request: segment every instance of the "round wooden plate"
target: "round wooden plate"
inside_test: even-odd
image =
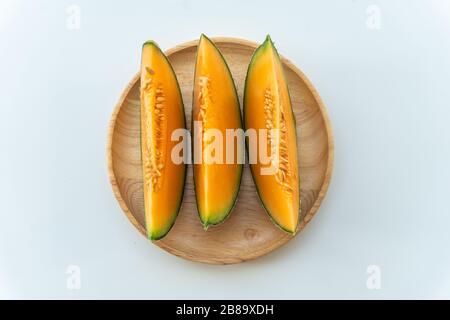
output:
[[[197,216],[192,173],[192,167],[188,166],[188,171],[182,207],[174,226],[167,236],[154,244],[179,257],[199,262],[215,264],[233,264],[256,258],[273,251],[293,238],[276,227],[270,220],[260,203],[248,166],[245,166],[237,203],[229,218],[222,224],[204,231]],[[301,217],[299,230],[303,229],[317,211],[326,193],[331,177],[333,161],[333,142],[331,128],[325,107],[313,86],[303,73],[286,59],[282,58],[289,86],[297,127],[299,154],[299,168],[301,184]],[[142,177],[139,134],[140,130],[139,72],[126,87],[113,113],[110,124],[107,151],[109,177],[117,200],[131,222],[145,236]],[[191,41],[165,51],[176,73],[183,97],[187,124],[190,130],[194,68],[197,41]],[[244,40],[231,38],[212,38],[222,52],[230,68],[235,81],[242,107],[242,95],[247,68],[251,57],[258,44]]]

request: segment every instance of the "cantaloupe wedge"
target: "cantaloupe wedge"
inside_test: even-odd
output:
[[[258,151],[265,142],[269,155],[270,163],[262,163],[259,156],[256,162],[250,165],[253,177],[259,196],[264,207],[271,218],[281,229],[291,234],[295,234],[298,226],[300,213],[300,190],[298,166],[296,127],[287,83],[279,56],[269,36],[265,41],[255,52],[249,65],[245,84],[244,97],[244,125],[246,130],[253,129],[257,131],[264,129],[268,130],[268,139],[261,139],[258,134]],[[270,129],[277,129],[278,135],[270,136]],[[261,168],[273,167],[269,175]],[[279,141],[273,145],[279,149],[272,148],[274,140]],[[271,150],[279,151],[271,154]]]
[[[176,76],[168,60],[155,42],[149,41],[144,44],[142,49],[140,93],[141,107],[141,149],[144,184],[144,201],[146,228],[149,240],[159,240],[166,235],[173,225],[180,209],[185,182],[186,163],[176,164],[171,158],[171,151],[178,142],[170,140],[173,130],[186,128],[183,102]]]
[[[193,133],[194,178],[197,207],[200,218],[204,228],[221,223],[230,213],[236,201],[240,185],[243,165],[237,160],[243,157],[244,148],[239,146],[239,141],[235,140],[233,163],[226,163],[226,129],[242,129],[242,123],[238,97],[232,76],[223,56],[211,40],[202,34],[199,42],[196,61],[194,83],[192,120],[194,129],[194,123],[201,125],[201,131]],[[207,158],[214,152],[208,153],[209,138],[206,137],[206,133],[212,130],[218,130],[222,135],[222,141],[216,141],[223,145],[222,163],[211,163]],[[201,155],[201,163],[195,159],[196,155]]]

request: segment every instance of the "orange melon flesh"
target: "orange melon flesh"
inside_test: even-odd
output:
[[[258,149],[265,143],[269,158],[275,169],[268,174],[262,174],[261,168],[268,168],[270,164],[263,164],[259,156],[256,163],[251,165],[251,170],[259,196],[264,207],[272,219],[280,228],[289,233],[296,234],[300,212],[300,191],[298,167],[296,128],[287,83],[283,71],[283,67],[278,54],[269,36],[266,40],[255,52],[250,63],[247,74],[244,96],[244,121],[245,129],[256,129],[258,133],[260,129],[279,129],[279,149],[278,156],[271,154],[271,142],[263,139],[258,135],[257,141]]]
[[[234,155],[232,163],[226,163],[226,129],[242,129],[242,123],[238,98],[233,80],[230,72],[223,57],[211,40],[202,34],[199,43],[196,62],[193,99],[193,112],[192,117],[194,129],[194,121],[201,125],[202,130],[193,133],[194,179],[198,213],[205,230],[208,226],[221,223],[228,215],[234,206],[238,194],[242,171],[242,164],[237,163],[238,158],[243,155],[244,147],[238,148],[238,140],[234,141],[233,155]],[[218,140],[223,146],[223,152],[222,163],[207,163],[209,155],[215,155],[207,146],[202,131],[205,132],[211,129],[218,129],[222,134],[223,141]],[[201,156],[202,164],[196,163],[195,157],[197,153]]]
[[[184,163],[176,164],[171,160],[171,150],[179,142],[170,140],[172,132],[177,129],[185,129],[185,119],[183,103],[176,76],[169,62],[164,54],[154,42],[150,41],[143,44],[141,66],[141,96],[141,151],[144,182],[143,186],[146,227],[148,238],[152,240],[158,240],[165,236],[173,226],[181,205],[185,181],[186,168]]]

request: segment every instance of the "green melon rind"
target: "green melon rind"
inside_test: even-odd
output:
[[[245,81],[243,103],[243,113],[244,127],[246,123],[245,121],[246,115],[246,94],[249,76],[253,65],[256,60],[267,48],[272,48],[281,64],[282,65],[278,52],[275,47],[269,35],[267,35],[265,40],[262,45],[257,48],[253,54],[248,68]],[[267,208],[263,199],[255,178],[255,174],[252,166],[250,164],[250,168],[252,175],[252,179],[255,185],[257,191],[258,197],[262,206],[268,215],[271,221],[279,228],[283,231],[293,236],[297,233],[298,227],[298,223],[295,230],[289,230],[284,227],[276,221],[273,214]],[[292,104],[291,99],[288,93],[289,98],[289,102],[291,107],[292,116],[294,121],[294,129],[297,135],[295,121],[295,117],[292,108]],[[289,90],[283,68],[282,68],[282,76],[288,92],[289,93]],[[248,153],[248,141],[246,140],[247,155]],[[300,209],[298,215],[300,216]],[[300,182],[299,187],[300,189]]]
[[[152,241],[156,241],[161,239],[167,235],[170,231],[174,225],[180,211],[184,194],[187,171],[186,168],[186,164],[184,164],[184,173],[182,176],[183,181],[181,190],[178,201],[178,206],[172,214],[173,218],[171,220],[168,224],[167,227],[159,230],[153,230],[149,231],[146,223],[146,228],[147,238]],[[147,40],[142,46],[152,46],[156,49],[158,53],[162,55],[167,63],[172,73],[174,78],[177,85],[180,103],[181,110],[180,111],[183,116],[183,122],[185,130],[186,128],[186,118],[185,114],[183,101],[179,84],[176,75],[172,66],[170,62],[155,41],[151,40]],[[141,160],[142,158],[142,147],[141,149]],[[140,146],[141,144],[141,133],[140,136]],[[139,112],[141,110],[139,107]]]
[[[242,163],[239,167],[239,171],[236,183],[236,188],[229,206],[217,215],[215,219],[204,220],[197,206],[197,212],[203,227],[206,231],[210,226],[218,225],[224,222],[230,215],[236,205],[241,183],[243,168]],[[228,76],[231,78],[233,87],[235,93],[236,101],[236,105],[238,109],[240,127],[243,128],[243,121],[237,92],[234,80],[231,74],[231,72],[227,63],[221,52],[214,43],[205,35],[201,33],[200,42],[202,38],[206,40],[212,44],[219,54],[228,72]],[[194,79],[194,83],[196,78],[196,68],[195,66]],[[193,179],[194,183],[194,190],[196,190],[195,183],[195,174]],[[193,90],[193,96],[192,100],[194,104],[195,99]],[[192,150],[194,150],[193,147],[194,139],[192,139]],[[191,128],[193,128],[193,116],[191,124]],[[198,49],[195,61],[197,62]],[[194,156],[194,151],[192,154],[192,161]],[[196,192],[196,203],[198,201]]]

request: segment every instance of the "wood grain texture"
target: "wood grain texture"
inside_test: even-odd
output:
[[[203,231],[196,209],[192,167],[188,166],[184,197],[181,210],[173,228],[165,238],[154,243],[161,248],[177,256],[194,261],[215,264],[233,264],[256,258],[273,251],[293,238],[280,230],[270,221],[259,200],[248,165],[244,169],[238,201],[233,211],[223,224]],[[285,58],[281,57],[287,78],[297,126],[297,139],[299,154],[299,168],[301,184],[301,216],[299,230],[301,231],[316,213],[327,191],[332,172],[334,148],[331,127],[325,107],[313,86],[303,73]],[[137,229],[145,236],[142,176],[139,135],[140,127],[139,74],[136,74],[125,89],[113,113],[110,123],[107,147],[107,156],[109,176],[115,196],[128,218]],[[183,97],[188,128],[190,130],[194,68],[197,41],[191,41],[166,51],[177,76]],[[244,40],[231,38],[212,38],[222,52],[229,65],[236,84],[242,109],[242,96],[247,68],[252,55],[258,44]]]

